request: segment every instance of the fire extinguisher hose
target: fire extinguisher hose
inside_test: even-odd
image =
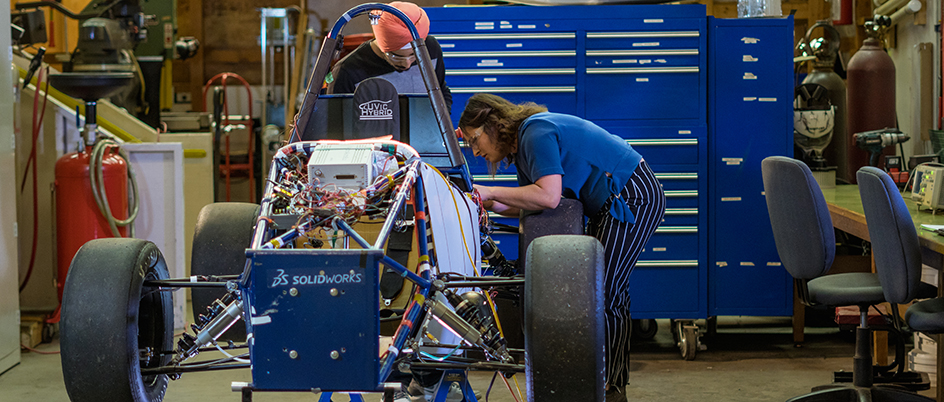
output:
[[[123,220],[116,219],[112,212],[108,202],[104,184],[103,161],[109,147],[120,147],[118,143],[112,140],[102,138],[94,145],[90,159],[90,181],[94,198],[102,215],[107,221],[114,237],[121,237],[117,226],[128,226],[136,219],[139,209],[139,200],[136,176],[129,160],[123,152],[119,150],[118,154],[125,162],[128,172],[128,178],[130,182],[132,199],[129,207],[130,213],[128,218]],[[129,230],[129,237],[134,237],[133,225]]]

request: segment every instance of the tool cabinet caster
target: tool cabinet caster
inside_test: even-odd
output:
[[[680,351],[681,357],[685,360],[689,361],[695,359],[696,354],[699,349],[699,337],[698,329],[693,320],[672,320],[671,324],[673,337]]]

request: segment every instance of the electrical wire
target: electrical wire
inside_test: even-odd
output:
[[[21,349],[27,350],[31,352],[43,355],[51,355],[60,354],[60,351],[41,351],[31,347],[25,345],[21,343],[20,345]]]
[[[22,283],[19,287],[19,292],[23,291],[28,283],[35,265],[35,259],[38,247],[38,207],[37,150],[36,150],[41,123],[44,118],[47,101],[48,100],[49,86],[48,74],[49,66],[44,69],[40,69],[37,78],[37,82],[34,88],[34,98],[32,120],[32,148],[26,166],[21,187],[21,194],[24,189],[27,173],[31,171],[32,183],[32,202],[33,228],[30,257],[27,272]],[[39,88],[44,76],[47,76],[43,104],[38,120],[37,115],[39,93]]]
[[[236,356],[234,356],[228,353],[223,349],[219,346],[217,342],[213,342],[213,345],[223,354],[234,361],[240,362],[243,363],[249,363],[252,361]],[[246,355],[241,355],[244,356]]]

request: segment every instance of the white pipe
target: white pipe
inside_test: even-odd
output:
[[[895,12],[890,16],[891,20],[891,26],[895,26],[901,19],[908,15],[915,13],[921,9],[921,5],[920,1],[916,0],[912,0],[904,6]]]
[[[894,10],[906,4],[910,0],[889,0],[884,4],[878,7],[874,10],[873,15],[888,15]]]

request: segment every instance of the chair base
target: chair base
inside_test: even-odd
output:
[[[930,390],[930,380],[927,373],[916,372],[908,371],[900,373],[881,373],[874,371],[875,375],[873,377],[873,383],[879,385],[887,384],[900,386],[912,391]],[[834,372],[834,382],[839,383],[853,383],[853,372],[842,372]]]
[[[888,387],[879,385],[868,388],[860,387],[856,387],[849,385],[831,385],[810,393],[789,399],[787,402],[906,402],[931,402],[936,400],[896,387]]]

